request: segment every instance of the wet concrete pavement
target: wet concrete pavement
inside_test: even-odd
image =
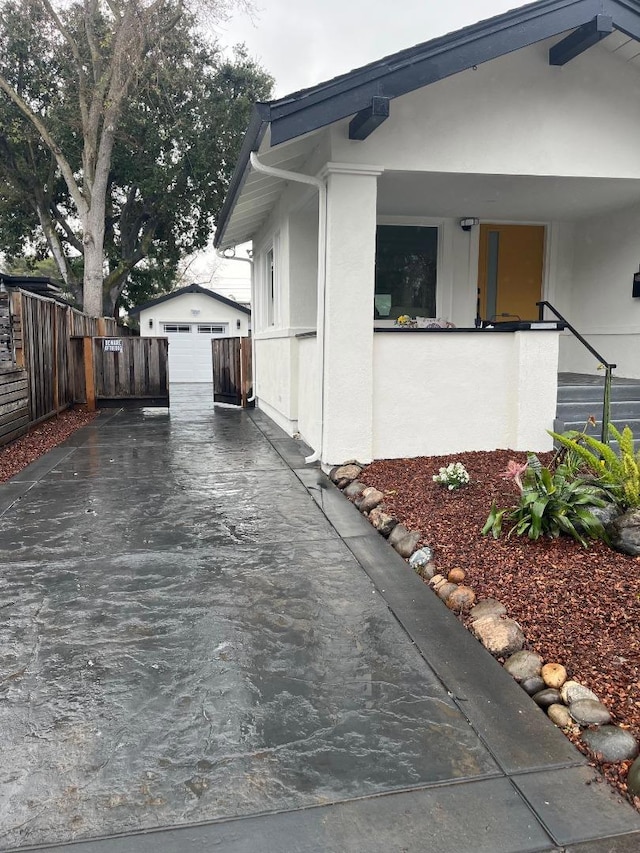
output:
[[[302,448],[262,416],[212,407],[209,386],[175,386],[171,409],[110,411],[0,489],[0,850],[51,849],[90,853],[219,849],[225,851],[535,851],[540,850],[629,851],[640,848],[638,815],[595,778],[578,753],[317,469],[305,468]],[[599,847],[578,844],[595,838]]]

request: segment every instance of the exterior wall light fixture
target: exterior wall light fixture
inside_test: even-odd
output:
[[[468,218],[463,218],[458,222],[462,230],[468,232],[470,231],[472,227],[479,225],[479,219],[472,217],[466,217]]]

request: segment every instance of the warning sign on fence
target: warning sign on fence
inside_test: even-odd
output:
[[[103,351],[122,352],[123,350],[123,343],[122,339],[109,339],[107,338],[103,340]]]

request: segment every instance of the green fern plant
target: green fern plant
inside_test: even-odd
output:
[[[615,452],[610,446],[599,440],[582,432],[572,431],[562,433],[548,432],[556,441],[584,463],[600,486],[610,494],[615,502],[624,508],[632,508],[640,506],[640,451],[634,452],[634,437],[631,429],[626,425],[621,433],[614,425],[609,424],[609,436],[619,444],[619,453]]]

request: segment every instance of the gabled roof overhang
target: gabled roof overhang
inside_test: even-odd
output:
[[[351,116],[356,116],[356,128],[364,125],[367,136],[386,116],[375,117],[376,104],[396,98],[460,72],[560,34],[565,38],[551,50],[550,64],[562,65],[605,37],[615,29],[640,42],[640,0],[540,0],[535,2],[389,56],[326,82],[265,104],[257,104],[247,132],[233,178],[219,218],[214,245],[226,245],[225,233],[237,199],[246,179],[251,151],[258,151],[269,125],[271,149]]]
[[[129,315],[136,315],[145,310],[170,300],[189,294],[199,294],[205,296],[247,315],[251,315],[251,310],[245,306],[238,303],[216,292],[196,284],[192,284],[176,290],[175,290],[133,308],[129,311]]]

